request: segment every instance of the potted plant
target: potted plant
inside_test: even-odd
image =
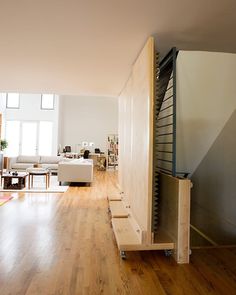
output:
[[[5,150],[3,149],[6,149],[8,145],[8,144],[7,140],[3,139],[1,140],[0,141],[0,150],[3,151]]]

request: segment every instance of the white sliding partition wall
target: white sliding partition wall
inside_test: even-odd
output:
[[[134,216],[143,231],[147,233],[150,232],[151,221],[150,218],[152,187],[152,181],[153,135],[153,115],[154,93],[153,89],[154,71],[154,40],[150,38],[133,66],[132,74],[129,79],[125,88],[119,99],[120,109],[124,109],[120,113],[120,121],[121,127],[120,142],[122,142],[122,155],[120,163],[123,170],[119,181],[123,184],[125,193],[129,201]],[[151,241],[150,234],[147,240]]]
[[[187,263],[189,255],[189,204],[190,180],[183,180],[167,175],[163,174],[160,179],[162,185],[163,209],[159,208],[159,215],[166,217],[163,222],[155,233],[152,228],[153,212],[153,192],[156,191],[153,179],[153,157],[154,131],[155,89],[154,85],[155,77],[155,59],[154,38],[149,38],[145,46],[139,55],[134,65],[130,76],[119,98],[119,185],[122,195],[108,196],[109,201],[113,227],[118,246],[121,252],[125,251],[144,250],[169,250],[173,249],[173,254],[176,260],[180,263]]]

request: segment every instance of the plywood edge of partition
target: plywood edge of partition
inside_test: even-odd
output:
[[[190,197],[191,185],[191,181],[186,179],[182,179],[180,180],[179,181],[179,193],[178,214],[178,240],[177,245],[178,247],[176,253],[177,256],[176,259],[178,263],[189,263],[190,243]]]
[[[189,243],[190,221],[190,194],[191,184],[190,180],[186,179],[180,179],[160,172],[160,188],[161,188],[159,196],[161,201],[160,202],[160,213],[159,230],[166,233],[174,242],[174,251],[173,255],[175,259],[178,263],[189,263]]]
[[[148,61],[149,75],[148,79],[149,85],[149,98],[147,102],[149,105],[149,129],[148,140],[149,144],[148,157],[148,180],[147,203],[147,217],[146,240],[146,244],[152,244],[152,234],[151,230],[152,222],[152,206],[153,184],[153,152],[154,124],[153,119],[154,121],[154,111],[155,89],[154,85],[155,63],[155,52],[154,37],[149,37],[147,41],[146,45],[148,52]]]
[[[153,156],[154,134],[154,114],[155,92],[155,49],[154,38],[150,36],[149,40],[150,44],[150,50],[149,48],[150,55],[149,59],[150,77],[149,84],[150,82],[150,118],[149,125],[150,123],[149,145],[149,174],[148,193],[148,212],[149,210],[148,217],[147,241],[150,245],[152,241],[152,212],[153,190]]]

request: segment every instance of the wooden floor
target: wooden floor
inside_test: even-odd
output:
[[[110,192],[115,190],[116,172],[97,172],[92,187],[70,187],[66,194],[14,194],[14,199],[0,207],[0,295],[41,294],[68,295],[93,294],[150,294],[223,294],[227,295],[236,294],[236,248],[218,249],[203,249],[193,250],[190,265],[177,265],[171,257],[165,257],[162,251],[128,253],[128,260],[124,261],[120,259],[108,217],[106,195]]]

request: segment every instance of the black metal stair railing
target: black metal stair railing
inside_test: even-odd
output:
[[[177,53],[176,48],[173,48],[159,64],[158,55],[156,53],[155,70],[155,91],[154,114],[154,130],[153,163],[153,187],[152,218],[152,232],[155,233],[158,231],[158,207],[159,201],[158,197],[159,193],[159,172],[163,172],[176,177],[176,59]]]
[[[157,163],[157,168],[159,172],[161,171],[176,177],[176,57],[177,53],[176,48],[172,48],[172,49],[167,55],[161,62],[159,66],[159,74],[157,83],[158,85],[156,96],[156,104],[158,105],[158,109],[155,118],[155,159]]]

